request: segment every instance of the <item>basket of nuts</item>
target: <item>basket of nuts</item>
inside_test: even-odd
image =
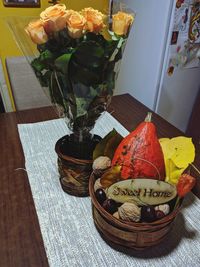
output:
[[[92,202],[93,217],[95,225],[102,236],[108,243],[114,246],[119,246],[119,248],[142,250],[157,244],[167,235],[171,228],[178,212],[179,212],[180,207],[176,208],[173,212],[169,213],[170,208],[168,204],[158,205],[156,210],[153,206],[138,206],[133,203],[127,202],[123,204],[117,202],[107,197],[105,192],[102,188],[98,188],[95,192],[94,189],[96,179],[94,174],[92,174],[89,185]]]
[[[122,250],[143,250],[158,244],[166,237],[171,229],[180,210],[183,197],[191,190],[195,183],[195,178],[183,172],[194,159],[194,147],[190,138],[180,136],[170,139],[166,138],[158,140],[155,126],[149,119],[149,114],[147,119],[143,122],[132,132],[127,137],[119,139],[113,154],[109,152],[109,158],[101,146],[100,153],[93,163],[93,172],[90,178],[89,185],[89,189],[91,198],[94,224],[104,240],[113,247]],[[113,135],[110,143],[107,135],[106,142],[102,140],[103,147],[108,151],[108,143],[112,144],[113,149]]]

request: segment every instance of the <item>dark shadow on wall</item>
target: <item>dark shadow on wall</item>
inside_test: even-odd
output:
[[[5,111],[2,99],[1,94],[0,95],[0,113],[4,113]]]

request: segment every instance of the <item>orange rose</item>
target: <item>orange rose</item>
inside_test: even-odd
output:
[[[42,21],[38,20],[37,21],[33,21],[29,23],[27,27],[25,29],[26,32],[30,37],[34,43],[38,44],[42,44],[48,41],[48,37],[44,29]]]
[[[126,35],[128,31],[130,26],[133,22],[134,18],[132,15],[119,11],[118,13],[112,16],[112,21],[113,19],[112,26],[112,30],[118,35]]]
[[[103,22],[104,16],[102,13],[97,10],[94,9],[89,7],[82,10],[82,13],[86,20],[86,30],[90,31],[91,32],[98,32],[102,30],[105,25]]]
[[[49,33],[61,30],[65,28],[66,26],[66,20],[68,15],[66,11],[66,6],[63,4],[56,4],[45,9],[40,15],[41,20],[44,22],[44,27],[46,32]]]
[[[86,20],[79,12],[73,11],[69,17],[68,15],[67,22],[68,32],[71,37],[74,38],[80,38],[83,34],[86,21]]]

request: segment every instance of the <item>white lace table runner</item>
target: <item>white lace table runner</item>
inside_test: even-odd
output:
[[[98,233],[93,223],[90,198],[81,198],[70,196],[62,191],[59,181],[59,177],[57,169],[57,156],[54,150],[55,144],[58,139],[69,132],[65,123],[62,119],[30,124],[19,124],[18,128],[23,149],[26,161],[26,168],[41,229],[43,239],[50,267],[115,267],[160,266],[200,267],[200,200],[190,194],[187,198],[183,209],[177,218],[176,223],[172,231],[167,238],[162,244],[142,253],[137,253],[133,256],[128,256],[112,249],[105,243]],[[126,129],[117,122],[109,113],[105,113],[99,120],[94,130],[95,133],[104,136],[114,128],[124,136],[128,133]]]

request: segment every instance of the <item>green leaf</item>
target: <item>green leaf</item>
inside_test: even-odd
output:
[[[42,61],[40,62],[45,62],[52,61],[54,58],[53,52],[52,54],[49,50],[46,50],[40,54],[39,59]]]
[[[117,40],[113,41],[115,40],[109,40],[106,42],[105,49],[105,54],[109,59],[113,53],[117,48],[118,42]]]
[[[102,66],[104,62],[104,51],[103,47],[96,42],[94,41],[86,41],[88,42],[83,42],[78,46],[76,50],[73,54],[72,59],[78,65],[87,68],[91,69],[92,68],[98,68]]]
[[[76,98],[77,112],[77,117],[85,115],[87,113],[87,109],[89,104],[90,98],[89,100],[86,98]]]
[[[34,59],[31,63],[31,65],[36,72],[40,72],[45,69],[47,69],[47,70],[52,68],[51,66],[53,65],[54,59],[54,55],[48,50],[46,50],[42,52],[39,56],[39,57]]]
[[[115,34],[113,31],[109,30],[108,29],[108,33],[112,36],[116,35]]]
[[[65,54],[59,57],[55,60],[55,64],[56,68],[62,72],[62,73],[67,74],[68,74],[68,67],[71,57],[72,54],[71,53],[69,54]]]
[[[52,71],[46,71],[43,76],[45,82],[45,86],[48,86],[49,84],[50,79]]]
[[[119,39],[113,40],[115,39],[107,41],[105,48],[105,53],[109,59],[111,61],[115,62],[115,63],[121,59],[122,57],[122,52],[126,43],[126,39],[125,39],[121,37]]]
[[[61,30],[63,31],[54,32],[53,35],[54,36],[51,36],[47,42],[43,45],[38,46],[38,49],[40,52],[45,50],[45,48],[50,51],[56,56],[54,57],[58,57],[58,56],[63,54],[63,50],[64,51],[69,47],[73,47],[72,43],[73,41],[71,37],[69,37],[69,36],[66,29]]]
[[[103,47],[105,46],[106,41],[102,35],[101,34],[97,34],[92,32],[88,32],[85,36],[84,40],[88,42],[89,41],[94,41]]]
[[[111,159],[113,158],[115,151],[122,140],[123,138],[119,133],[115,133],[117,134],[115,135],[110,138],[105,146],[104,151],[104,155],[109,157]]]
[[[94,99],[100,91],[98,93],[98,87],[97,90],[92,87],[90,87],[90,95],[92,99]]]
[[[42,87],[46,87],[49,86],[50,79],[52,71],[51,73],[51,71],[47,71],[43,73],[41,72],[37,72],[36,75],[39,80],[40,83]]]
[[[113,41],[118,41],[119,39],[119,37],[115,35],[113,35],[112,38]]]
[[[80,65],[73,61],[71,61],[70,64],[69,69],[70,67],[70,74],[69,72],[70,78],[73,82],[74,83],[81,83],[86,86],[91,86],[97,84],[101,82],[101,74],[102,74],[100,69],[91,69],[91,70]]]
[[[93,153],[93,159],[95,159],[100,156],[107,156],[112,159],[114,152],[121,141],[122,140],[122,136],[114,129],[106,135],[97,145]]]
[[[41,58],[35,58],[31,63],[31,65],[35,72],[41,72],[44,68],[45,70],[45,64],[42,63],[40,59]]]

